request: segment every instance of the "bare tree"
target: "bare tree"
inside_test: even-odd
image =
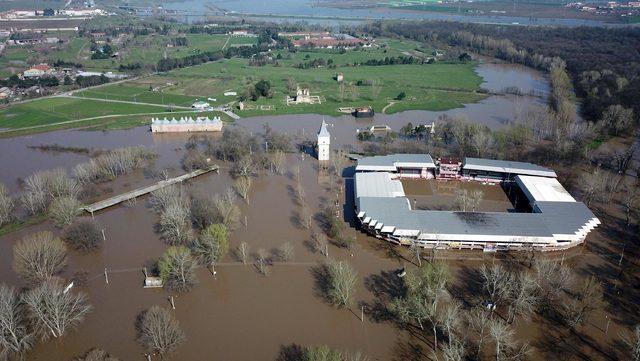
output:
[[[23,301],[27,305],[30,317],[37,332],[44,339],[48,339],[51,335],[55,338],[62,337],[68,329],[76,327],[92,309],[85,294],[70,292],[63,284],[56,280],[51,279],[45,281],[38,286],[25,292],[22,297]]]
[[[495,148],[495,141],[491,132],[487,129],[482,129],[472,135],[471,142],[472,145],[475,150],[478,157],[483,157],[490,152]]]
[[[247,203],[248,205],[249,201],[248,194],[252,183],[251,178],[247,177],[239,177],[234,183],[234,187],[237,192],[243,200],[244,199]]]
[[[95,222],[89,219],[81,219],[71,225],[64,230],[63,239],[68,245],[77,250],[85,252],[94,250],[100,247],[103,240],[103,238],[100,230]]]
[[[458,340],[454,340],[453,343],[442,346],[441,351],[441,356],[443,361],[464,361],[466,355],[465,344]],[[437,360],[441,359],[436,356],[435,359]]]
[[[72,361],[120,361],[116,358],[111,356],[105,351],[101,349],[97,348],[91,350],[82,357],[76,358]]]
[[[284,166],[284,162],[286,158],[285,154],[282,150],[278,149],[274,152],[270,153],[270,163],[273,171],[277,174],[281,175],[285,172]]]
[[[528,272],[521,272],[513,280],[511,287],[509,287],[509,293],[507,297],[509,305],[507,322],[510,323],[514,321],[518,315],[526,318],[535,311],[538,301],[538,286],[535,279]]]
[[[488,268],[484,263],[480,270],[483,280],[483,288],[486,292],[492,304],[496,306],[507,299],[510,291],[510,287],[512,283],[512,275],[500,265],[495,264]]]
[[[468,313],[467,318],[467,322],[471,331],[476,334],[477,346],[477,358],[481,360],[481,355],[484,344],[484,342],[488,335],[490,324],[490,319],[487,310],[483,307],[478,306],[474,308]]]
[[[492,340],[494,341],[496,361],[506,358],[509,352],[509,348],[514,342],[514,331],[504,322],[498,318],[494,318],[489,321],[489,334]]]
[[[574,328],[585,323],[591,313],[601,307],[603,300],[603,291],[602,284],[592,276],[589,276],[582,284],[575,298],[564,304],[564,315],[566,320],[570,327]]]
[[[250,155],[245,155],[240,158],[237,162],[234,162],[230,170],[231,174],[236,177],[249,177],[253,176],[257,173],[256,171],[256,167],[255,163],[253,159]]]
[[[238,253],[242,262],[243,262],[246,266],[248,257],[249,251],[249,247],[247,243],[246,242],[242,242],[238,248]]]
[[[637,213],[640,207],[640,190],[635,185],[625,184],[622,190],[622,205],[624,209],[625,213],[627,227],[631,226],[631,220],[633,216]]]
[[[302,226],[306,229],[310,229],[312,227],[313,221],[313,216],[309,207],[305,202],[301,207],[300,210],[300,218]]]
[[[0,182],[0,227],[10,222],[13,218],[13,212],[14,204],[13,200],[9,195],[6,186]]]
[[[539,305],[544,308],[550,307],[558,303],[563,291],[567,290],[573,282],[573,278],[571,270],[558,261],[543,259],[536,259],[534,262],[534,267],[536,280],[539,290]]]
[[[328,241],[327,237],[324,233],[320,232],[319,232],[312,234],[313,243],[313,247],[316,249],[314,250],[320,253],[326,257],[328,257]]]
[[[294,249],[290,242],[286,242],[284,243],[283,243],[278,252],[280,257],[281,261],[286,262],[293,260],[294,256]]]
[[[138,335],[138,342],[144,347],[147,352],[159,353],[161,355],[165,355],[174,351],[185,341],[185,335],[178,322],[169,311],[158,306],[153,306],[143,313],[139,319],[137,327]]]
[[[183,246],[173,246],[168,248],[161,258],[158,262],[158,266],[161,276],[165,281],[170,289],[180,292],[186,292],[197,282],[196,273],[195,275],[196,262],[189,252],[189,249]]]
[[[176,185],[171,185],[159,189],[152,192],[149,203],[156,212],[160,213],[170,205],[178,203],[179,204],[184,204],[184,194],[182,190],[183,189]]]
[[[477,207],[479,206],[481,202],[484,197],[484,192],[480,190],[475,190],[470,193],[469,198],[471,208],[472,212],[475,212]]]
[[[335,305],[342,306],[347,306],[351,304],[357,278],[356,273],[352,267],[347,263],[343,261],[334,261],[328,264],[328,295],[330,299]]]
[[[35,336],[29,325],[25,308],[18,294],[14,289],[3,284],[0,285],[0,359],[7,360],[5,359],[19,358],[23,357],[26,352],[30,350],[33,346]]]
[[[192,245],[193,253],[197,256],[200,263],[209,267],[214,274],[214,268],[216,263],[223,259],[228,251],[229,247],[227,232],[226,227],[222,224],[214,224],[204,229],[200,236],[193,241]]]
[[[452,349],[455,345],[456,335],[459,331],[462,324],[462,313],[461,306],[460,302],[454,299],[445,306],[444,311],[441,316],[441,320],[443,327],[448,339],[448,347]]]
[[[230,188],[228,188],[223,195],[217,194],[214,197],[214,203],[217,212],[218,222],[223,224],[229,229],[234,229],[239,219],[240,215],[240,210],[236,204],[237,197],[234,191]]]
[[[268,264],[269,263],[267,251],[263,248],[259,248],[257,251],[257,264],[258,270],[261,274],[266,276],[269,273]]]
[[[13,266],[15,271],[29,284],[37,284],[44,281],[61,272],[65,268],[67,257],[66,248],[63,242],[59,238],[55,238],[50,232],[39,232],[27,236],[14,245],[14,261]]]
[[[621,340],[628,350],[628,355],[632,361],[640,361],[640,325],[636,325],[633,330],[633,332],[629,335],[621,334]]]
[[[417,262],[419,267],[422,267],[421,256],[421,252],[422,246],[418,243],[414,241],[411,243],[409,247],[410,251],[414,256],[415,254],[416,260]]]
[[[293,78],[290,76],[289,75],[286,79],[286,84],[288,92],[291,93],[295,92],[297,89],[298,85],[294,78]]]
[[[184,204],[175,202],[170,204],[161,212],[159,224],[162,237],[169,245],[186,244],[190,241],[192,236],[191,231],[191,224],[190,209]]]
[[[72,197],[68,196],[62,196],[54,199],[50,206],[49,211],[50,216],[54,223],[57,227],[61,228],[72,223],[81,211],[80,207],[82,206],[80,202],[76,199]]]

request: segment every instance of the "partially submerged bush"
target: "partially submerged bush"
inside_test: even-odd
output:
[[[77,250],[88,252],[99,248],[103,240],[101,231],[95,222],[89,219],[81,219],[66,228],[63,234],[63,239],[68,245]]]

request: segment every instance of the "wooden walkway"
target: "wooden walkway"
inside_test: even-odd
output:
[[[219,168],[216,164],[206,169],[200,169],[171,179],[160,181],[155,184],[143,187],[118,195],[83,207],[82,209],[92,214],[97,211],[113,206],[128,200],[133,199],[170,185],[182,182],[212,171],[218,172]]]

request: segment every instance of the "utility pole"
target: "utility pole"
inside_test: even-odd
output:
[[[103,238],[103,241],[106,241],[105,233],[104,229],[101,229],[102,234]]]
[[[105,280],[106,284],[109,284],[108,272],[106,267],[105,266],[104,272]]]
[[[173,310],[177,309],[175,307],[174,297],[172,296],[170,296],[170,300],[172,307]]]

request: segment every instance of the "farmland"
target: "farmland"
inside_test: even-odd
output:
[[[359,65],[371,60],[379,60],[391,57],[429,57],[434,49],[423,48],[413,42],[385,39],[376,47],[345,51],[329,49],[317,50],[282,51],[269,54],[278,61],[256,67],[247,59],[233,58],[168,72],[98,89],[79,92],[78,95],[89,97],[185,106],[198,99],[206,100],[215,106],[238,101],[238,96],[224,96],[225,92],[232,91],[239,94],[260,80],[266,80],[271,84],[272,93],[270,97],[262,97],[256,100],[245,100],[246,109],[237,111],[242,115],[314,113],[332,115],[339,114],[338,108],[370,105],[380,112],[384,107],[387,114],[411,109],[444,110],[455,108],[483,99],[484,95],[477,92],[482,80],[474,71],[476,63],[438,62],[431,64],[402,64],[371,66]],[[286,105],[285,98],[296,94],[294,84],[302,88],[309,88],[311,95],[320,97],[322,104]],[[343,73],[345,78],[342,85],[334,79],[337,73]],[[304,64],[315,63],[333,65],[304,68]],[[405,93],[404,99],[396,100],[399,93]]]

